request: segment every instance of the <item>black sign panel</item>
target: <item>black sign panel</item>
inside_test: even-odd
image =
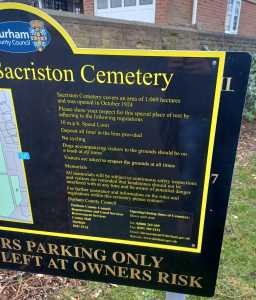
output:
[[[27,6],[15,4],[0,4],[0,13],[0,234],[0,267],[49,274],[202,295],[212,295],[214,291],[229,193],[250,64],[250,56],[242,53],[167,51],[78,49],[63,28],[43,12]],[[225,58],[225,75],[223,80]]]

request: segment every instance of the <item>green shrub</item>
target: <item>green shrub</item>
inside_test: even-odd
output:
[[[244,113],[245,120],[252,121],[256,119],[256,53],[255,53],[253,54],[252,55],[252,63],[250,75],[249,79],[248,88]]]

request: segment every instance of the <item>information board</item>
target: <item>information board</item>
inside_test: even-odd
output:
[[[245,53],[227,53],[222,52],[78,49],[71,38],[57,22],[40,10],[25,5],[5,3],[0,5],[0,228],[0,267],[56,275],[209,296],[214,292],[227,205],[250,64],[250,56]],[[226,59],[225,76],[223,77],[225,59]]]

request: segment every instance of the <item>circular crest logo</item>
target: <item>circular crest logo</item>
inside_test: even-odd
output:
[[[44,23],[41,21],[35,20],[30,22],[30,27],[31,25],[30,31],[31,39],[33,43],[33,44],[38,51],[43,51],[48,44],[47,42],[48,40],[48,33],[46,29],[44,27]]]

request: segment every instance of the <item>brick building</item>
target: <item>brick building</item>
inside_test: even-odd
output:
[[[18,1],[23,2],[42,8],[46,8],[58,10],[71,11],[78,13],[83,13],[90,16],[95,16],[126,20],[160,24],[163,25],[172,25],[186,27],[194,27],[201,31],[210,32],[215,32],[252,37],[256,37],[256,0],[164,0],[28,0]]]
[[[140,21],[166,25],[170,25],[195,27],[203,31],[218,32],[232,34],[239,34],[245,36],[256,37],[256,0],[168,0],[84,0],[84,10],[85,14],[129,20]]]

